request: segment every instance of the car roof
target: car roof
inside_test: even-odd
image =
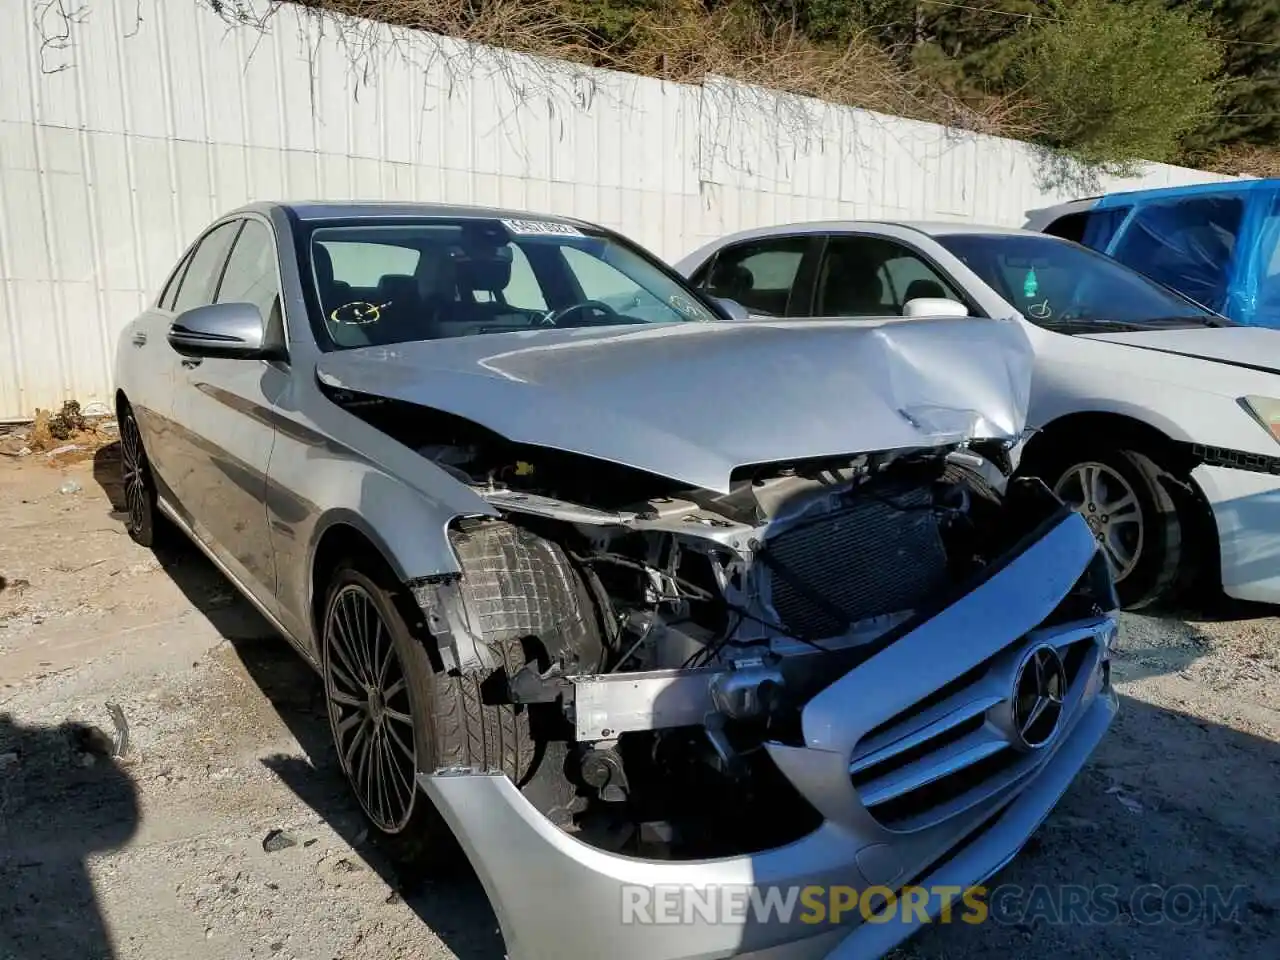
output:
[[[989,234],[1045,236],[1025,229],[992,225],[941,221],[902,221],[900,225],[934,236],[944,236],[964,234]]]
[[[263,201],[246,205],[228,214],[247,212],[269,213],[272,209],[285,210],[300,221],[316,221],[334,219],[365,219],[427,217],[450,218],[533,219],[577,226],[585,226],[599,229],[598,225],[579,219],[538,212],[472,205],[395,201]]]
[[[715,243],[719,247],[728,242],[751,238],[759,238],[783,234],[872,231],[881,228],[908,229],[933,237],[967,234],[996,235],[1047,236],[1038,232],[1015,228],[992,225],[945,221],[881,220],[832,220],[780,224],[745,230],[722,238]]]
[[[1251,178],[1249,179],[1235,179],[1189,184],[1109,192],[1097,199],[1099,208],[1132,203],[1154,199],[1168,199],[1206,194],[1241,193],[1263,190],[1272,190],[1280,185],[1280,178]]]

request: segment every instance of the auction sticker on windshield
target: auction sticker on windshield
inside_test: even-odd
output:
[[[523,236],[553,235],[579,237],[584,235],[574,227],[565,223],[536,220],[514,219],[502,219],[501,223],[511,234]]]

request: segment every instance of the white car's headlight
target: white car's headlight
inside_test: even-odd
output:
[[[1244,396],[1238,401],[1274,439],[1280,442],[1280,399],[1260,396]]]

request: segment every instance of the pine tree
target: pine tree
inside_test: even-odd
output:
[[[1226,146],[1240,142],[1261,145],[1280,145],[1280,0],[1172,0],[1171,7],[1189,7],[1212,14],[1212,34],[1222,41],[1226,79],[1221,106],[1216,116],[1197,133],[1196,144],[1203,147]]]

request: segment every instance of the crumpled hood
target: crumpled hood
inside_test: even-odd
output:
[[[329,353],[317,363],[317,375],[326,386],[414,403],[466,418],[515,442],[549,447],[626,465],[694,486],[727,493],[734,468],[778,461],[946,445],[970,439],[1014,439],[1022,432],[1028,404],[1034,353],[1016,322],[976,318],[875,323],[836,320],[715,322],[533,331],[423,341]]]
[[[1112,333],[1082,334],[1084,338],[1117,343],[1154,351],[1220,362],[1267,372],[1280,373],[1280,331],[1261,327],[1239,326],[1214,328],[1202,327],[1183,329]]]

